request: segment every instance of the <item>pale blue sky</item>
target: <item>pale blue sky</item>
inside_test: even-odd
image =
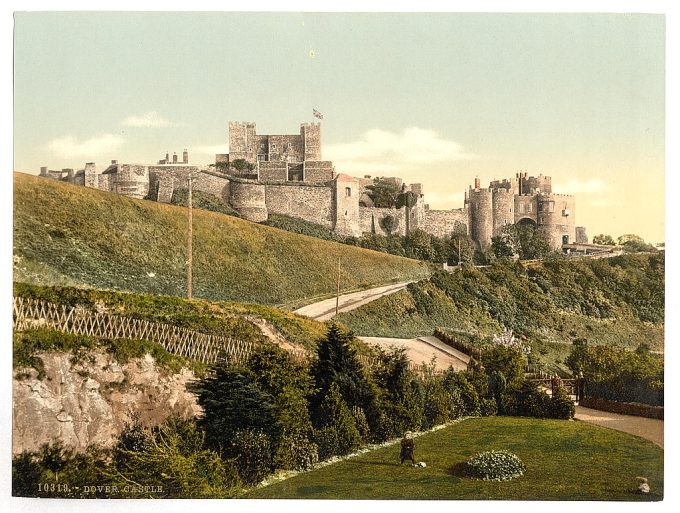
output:
[[[311,121],[312,106],[325,114],[322,128],[323,156],[334,160],[337,171],[358,175],[395,175],[423,183],[432,208],[460,208],[464,189],[479,175],[482,181],[513,176],[518,169],[551,175],[559,192],[576,194],[576,223],[587,227],[589,235],[637,233],[654,242],[664,240],[664,17],[660,15],[492,14],[101,13],[75,13],[17,13],[15,31],[15,170],[37,173],[40,166],[79,168],[92,159],[102,166],[111,159],[150,163],[170,152],[188,148],[192,162],[210,163],[216,150],[226,152],[228,120],[256,121],[260,133],[297,133],[300,122]]]

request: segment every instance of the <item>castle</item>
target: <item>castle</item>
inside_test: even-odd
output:
[[[176,152],[170,160],[169,153],[155,165],[123,164],[113,160],[100,174],[93,163],[87,163],[82,170],[65,169],[54,171],[42,166],[40,175],[139,199],[145,198],[170,203],[174,189],[186,187],[188,176],[192,175],[194,189],[217,197],[229,204],[247,220],[261,222],[268,219],[269,214],[282,214],[318,224],[343,235],[359,236],[365,233],[386,234],[383,221],[390,215],[392,233],[404,235],[413,230],[420,229],[439,237],[450,235],[456,226],[464,226],[471,238],[481,246],[491,244],[491,238],[500,235],[505,226],[515,224],[530,224],[545,232],[556,250],[572,242],[587,242],[584,228],[575,226],[575,204],[573,196],[552,193],[551,177],[541,175],[534,177],[519,172],[514,178],[491,182],[488,187],[482,188],[478,177],[465,194],[464,207],[450,210],[432,210],[426,203],[422,184],[405,184],[398,178],[385,178],[402,191],[411,191],[417,200],[411,208],[381,208],[374,206],[368,194],[368,187],[375,182],[369,175],[359,178],[336,172],[333,163],[321,158],[321,127],[319,123],[302,123],[299,135],[259,135],[253,122],[230,122],[228,137],[230,153],[216,155],[215,164],[208,166],[190,165],[186,148],[179,163]]]

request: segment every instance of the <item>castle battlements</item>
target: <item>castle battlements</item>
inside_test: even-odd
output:
[[[333,162],[321,158],[321,124],[317,122],[300,123],[298,134],[258,134],[255,122],[233,121],[228,124],[229,154],[216,154],[214,167],[201,167],[190,164],[188,150],[183,150],[181,160],[176,152],[170,155],[169,151],[155,164],[132,164],[115,161],[99,172],[94,162],[88,162],[82,170],[67,168],[57,171],[41,167],[40,176],[141,199],[146,198],[168,203],[176,189],[185,188],[190,174],[196,190],[216,196],[236,209],[244,219],[259,222],[266,220],[270,214],[282,214],[313,222],[344,235],[360,236],[365,233],[387,234],[382,225],[389,225],[392,233],[403,235],[418,228],[442,238],[463,227],[479,246],[486,246],[510,224],[532,224],[549,235],[555,249],[566,243],[587,242],[584,230],[575,228],[575,200],[573,195],[552,193],[551,176],[531,176],[526,172],[517,172],[514,178],[495,179],[483,188],[478,176],[465,192],[463,207],[435,211],[425,204],[426,196],[421,183],[405,184],[400,177],[380,177],[403,192],[412,191],[417,199],[414,206],[399,209],[375,207],[367,189],[374,182],[368,174],[358,179],[336,171]],[[382,222],[388,217],[392,218],[389,223]]]

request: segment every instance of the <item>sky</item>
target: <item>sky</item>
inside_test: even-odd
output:
[[[484,185],[494,179],[511,178],[519,171],[552,176],[553,191],[576,195],[575,224],[586,227],[588,235],[636,233],[651,242],[664,242],[665,20],[663,15],[628,14],[372,13],[170,13],[35,12],[15,14],[14,79],[14,170],[38,174],[40,166],[81,169],[86,161],[95,161],[102,169],[112,158],[123,162],[152,163],[170,153],[188,149],[191,163],[214,163],[214,153],[228,153],[228,121],[255,121],[260,134],[299,133],[299,123],[313,121],[312,108],[322,111],[322,158],[333,160],[337,171],[359,176],[395,176],[423,184],[427,204],[436,209],[462,208],[464,192],[478,175]]]

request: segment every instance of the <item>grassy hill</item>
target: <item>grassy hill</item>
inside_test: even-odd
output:
[[[14,173],[14,280],[37,284],[74,286],[180,296],[185,295],[185,277],[187,217],[185,208],[129,198],[20,173]],[[335,291],[338,257],[342,261],[341,280],[343,290],[363,288],[393,282],[424,278],[429,275],[429,267],[421,262],[287,232],[214,212],[194,210],[194,296],[207,299],[244,301],[280,305],[297,303]]]
[[[571,342],[578,338],[586,338],[590,343],[601,344],[608,343],[633,348],[644,342],[654,350],[663,350],[664,317],[664,253],[652,255],[634,254],[599,260],[554,260],[525,266],[518,262],[500,262],[488,268],[469,268],[453,273],[438,272],[429,280],[410,285],[404,290],[340,315],[338,319],[358,333],[368,336],[392,336],[409,337],[431,333],[437,325],[449,331],[470,333],[473,343],[481,344],[506,327],[532,342],[534,363],[559,368],[571,349]]]
[[[251,491],[245,498],[376,499],[523,500],[582,500],[659,501],[664,495],[663,450],[647,440],[621,432],[574,421],[502,417],[471,418],[441,430],[419,436],[415,442],[415,458],[428,464],[426,468],[415,468],[399,464],[399,444],[388,446]],[[524,476],[506,482],[482,481],[465,477],[462,469],[464,461],[479,452],[504,449],[513,452],[526,464]],[[647,496],[635,493],[638,476],[647,476],[653,492]]]

